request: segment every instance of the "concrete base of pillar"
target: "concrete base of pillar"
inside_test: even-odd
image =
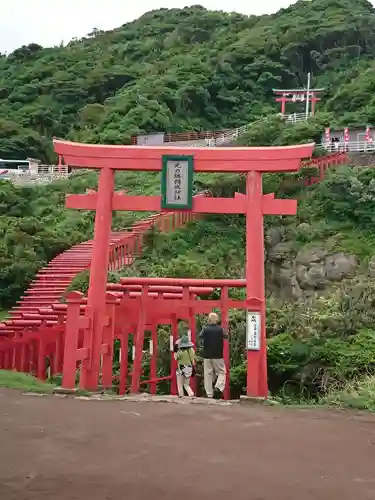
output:
[[[279,404],[277,401],[271,399],[259,397],[254,397],[241,395],[240,398],[240,404],[245,405],[257,405],[261,404],[262,405],[273,406]]]
[[[116,386],[112,386],[110,387],[98,385],[98,387],[97,391],[89,391],[89,392],[94,394],[101,393],[112,393],[116,394],[118,391],[118,387]]]
[[[77,388],[69,389],[61,387],[57,387],[53,392],[55,394],[72,395],[76,394],[78,391],[78,389]]]

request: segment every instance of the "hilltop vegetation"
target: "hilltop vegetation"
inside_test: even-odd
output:
[[[307,72],[312,72],[314,86],[326,86],[325,105],[319,109],[353,121],[373,120],[375,106],[372,96],[374,90],[373,65],[375,50],[375,10],[367,0],[315,0],[311,2],[300,0],[296,4],[273,15],[259,17],[208,11],[198,5],[183,9],[162,9],[148,13],[135,21],[109,32],[94,31],[84,39],[73,41],[65,47],[43,48],[35,44],[22,47],[7,56],[0,57],[0,158],[34,156],[46,161],[53,161],[53,153],[48,139],[52,135],[86,142],[127,143],[131,135],[140,131],[174,131],[218,129],[243,125],[275,111],[272,93],[272,87],[299,87],[305,85]],[[333,115],[324,118],[331,122]]]

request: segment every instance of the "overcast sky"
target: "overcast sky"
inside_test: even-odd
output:
[[[189,5],[202,5],[209,9],[227,11],[231,10],[246,14],[260,14],[276,12],[279,8],[286,7],[296,0],[192,0],[128,0],[0,0],[0,52],[9,53],[20,46],[34,42],[44,46],[58,45],[62,42],[69,42],[73,37],[80,38],[91,32],[92,28],[107,30],[118,27],[127,22],[134,20],[146,12],[160,8],[182,8]]]

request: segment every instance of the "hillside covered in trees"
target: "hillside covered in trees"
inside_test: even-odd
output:
[[[0,58],[0,158],[36,157],[48,162],[54,160],[50,137],[57,136],[79,141],[126,144],[139,131],[177,131],[218,129],[242,125],[277,112],[272,93],[273,87],[299,87],[305,84],[308,71],[313,74],[313,84],[327,89],[317,117],[307,123],[287,125],[273,115],[249,129],[239,142],[244,145],[281,145],[313,140],[318,137],[325,123],[347,125],[375,121],[373,62],[375,51],[375,10],[366,0],[317,0],[300,2],[273,15],[259,17],[208,11],[200,7],[154,11],[111,32],[93,32],[84,39],[70,42],[66,47],[44,48],[32,44]],[[325,182],[307,189],[298,182],[298,176],[264,176],[264,191],[299,198],[299,216],[265,218],[270,386],[273,393],[291,397],[318,397],[349,381],[375,374],[374,286],[375,268],[375,178],[373,170],[344,168],[331,173]],[[64,193],[96,188],[97,176],[94,172],[45,186],[19,187],[0,181],[0,311],[13,306],[38,270],[56,255],[76,243],[93,237],[93,214],[64,209]],[[145,255],[130,267],[109,278],[116,281],[123,274],[163,276],[232,277],[243,276],[244,221],[241,216],[211,217],[196,222],[172,235],[150,234]],[[242,312],[231,315],[232,394],[239,394],[244,387],[245,367],[243,353],[245,325]],[[157,174],[117,173],[116,187],[135,194],[156,194],[160,184]],[[234,176],[196,176],[196,190],[209,188],[216,195],[229,196],[244,189],[242,177]],[[124,228],[143,214],[115,213],[113,230]],[[88,283],[85,273],[73,285],[84,291]]]
[[[208,11],[199,6],[182,9],[162,9],[148,13],[137,20],[110,32],[94,31],[85,38],[73,41],[64,47],[44,48],[34,44],[22,47],[7,56],[0,56],[0,158],[38,157],[47,162],[54,160],[49,138],[55,136],[87,142],[127,143],[131,135],[140,131],[167,131],[208,130],[239,126],[276,111],[272,93],[274,87],[299,87],[305,85],[307,72],[313,73],[313,85],[326,87],[324,103],[319,110],[329,112],[328,121],[339,120],[346,124],[375,120],[375,102],[373,96],[375,85],[373,60],[375,53],[375,10],[367,0],[301,0],[294,5],[275,14],[259,17]]]

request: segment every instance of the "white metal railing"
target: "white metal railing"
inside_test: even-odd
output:
[[[283,115],[285,119],[286,122],[291,123],[295,123],[305,121],[310,117],[306,116],[306,113],[292,113],[294,114]]]
[[[326,151],[333,153],[338,152],[336,153],[345,152],[362,152],[375,153],[375,143],[370,143],[366,141],[351,141],[345,142],[341,141],[336,143],[324,143],[316,145],[316,148],[322,148]]]
[[[65,179],[73,175],[83,174],[87,169],[79,169],[68,172],[68,165],[37,165],[39,166],[27,170],[21,167],[17,169],[0,169],[0,179],[10,180],[17,184],[34,183],[48,183],[57,180]],[[216,137],[208,138],[195,141],[181,141],[174,143],[169,143],[168,146],[203,147],[212,147],[230,144],[253,126],[267,120],[267,118],[262,118],[256,121],[228,131]],[[334,146],[329,143],[315,146],[321,147],[330,152],[357,151],[360,152],[371,152],[375,151],[374,145],[364,142],[349,142],[338,146]],[[306,113],[295,113],[288,115],[282,115],[287,122],[295,123],[306,120]]]
[[[65,179],[69,177],[68,166],[64,165],[38,165],[37,167],[26,170],[21,168],[15,169],[0,169],[0,179],[10,180],[16,184],[41,183],[48,183],[57,180]]]
[[[38,165],[38,175],[57,175],[61,176],[63,175],[67,176],[69,172],[68,171],[68,166],[66,165]]]
[[[228,144],[237,139],[251,127],[265,120],[265,117],[256,121],[228,131],[216,137],[208,138],[199,140],[195,142],[187,141],[178,143],[178,145],[190,147],[211,147],[220,146]]]
[[[250,128],[255,125],[267,120],[267,118],[263,118],[256,121],[242,126],[228,131],[219,136],[210,138],[203,139],[196,141],[181,141],[177,143],[169,143],[169,145],[181,146],[194,147],[211,147],[220,146],[228,144],[237,139]],[[301,122],[306,120],[306,113],[296,113],[288,115],[282,115],[280,114],[278,115],[284,117],[285,121],[291,123]]]

